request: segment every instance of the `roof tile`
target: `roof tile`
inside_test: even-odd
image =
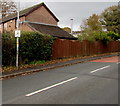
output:
[[[47,7],[44,3],[39,3],[41,4],[38,4],[28,8],[21,11],[20,12],[20,17],[28,14],[32,11],[33,11],[38,8],[42,6],[45,6],[47,9],[57,21],[59,21],[56,17]],[[2,22],[6,22],[12,19],[18,18],[17,17],[17,13],[14,13],[2,19]]]
[[[45,34],[52,35],[54,37],[62,38],[71,39],[77,39],[74,37],[70,34],[65,31],[59,27],[57,26],[47,25],[43,24],[29,23],[29,25],[37,31]]]

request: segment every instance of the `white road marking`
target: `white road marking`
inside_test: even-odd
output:
[[[89,73],[93,73],[100,70],[110,67],[110,65],[103,67],[92,71]]]
[[[49,89],[63,84],[71,81],[77,79],[77,77],[75,77],[70,79],[69,79],[65,81],[63,81],[59,83],[53,85],[42,89],[28,94],[26,95],[24,95],[28,97],[41,92]]]

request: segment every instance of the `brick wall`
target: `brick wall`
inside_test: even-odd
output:
[[[25,24],[21,24],[20,26],[20,30],[25,31],[34,31],[32,29],[29,25],[24,23]]]
[[[49,24],[57,25],[57,21],[55,19],[48,11],[44,6],[41,7],[32,12],[26,16],[21,17],[20,20],[20,21],[24,21],[27,20],[25,21],[39,22]],[[3,25],[7,27],[5,28],[4,29],[5,29],[4,32],[5,30],[14,32],[16,28],[16,20],[14,19],[12,20],[11,20],[1,25],[0,32],[3,32],[3,26]],[[26,24],[20,24],[20,30],[27,31],[33,31],[31,27],[30,27]]]
[[[12,21],[9,21],[5,23],[1,24],[0,31],[2,33],[8,31],[14,31],[15,27],[14,29],[15,25],[15,20],[10,20]]]
[[[2,33],[3,29],[3,24],[0,24],[0,33]]]
[[[4,31],[7,31],[14,32],[16,28],[16,19],[12,19],[14,20],[11,20],[3,24],[2,23],[1,26],[0,31],[2,34],[3,30],[3,26],[4,24],[5,29],[4,27]],[[19,25],[20,30],[25,31],[32,31],[32,29],[26,24],[20,24],[20,27]],[[21,17],[20,20],[21,21],[25,21],[25,17]]]
[[[29,14],[26,18],[26,20],[34,22],[40,22],[44,23],[49,24],[57,25],[57,22],[54,18],[43,5],[42,7],[41,7]]]
[[[15,27],[16,21],[15,23],[16,20],[15,19],[7,22],[7,26],[6,30],[8,31],[12,31],[12,33],[15,29]]]

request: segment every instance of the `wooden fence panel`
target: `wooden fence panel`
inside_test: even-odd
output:
[[[113,52],[120,52],[120,42],[116,41],[110,41],[110,43],[106,45],[101,41],[92,42],[86,41],[70,40],[60,39],[56,39],[54,42],[53,46],[52,47],[52,57],[53,59],[62,58],[70,57],[81,56],[86,56],[90,55],[99,54]]]

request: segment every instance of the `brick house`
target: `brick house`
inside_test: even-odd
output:
[[[75,39],[74,37],[65,31],[63,30],[59,27],[57,25],[59,21],[58,19],[50,10],[44,3],[42,3],[34,6],[21,11],[20,12],[20,21],[23,23],[20,23],[20,30],[25,31],[36,31],[47,34],[51,35],[55,37],[69,39]],[[0,24],[0,32],[2,33],[6,31],[9,31],[14,32],[16,28],[17,13],[13,14],[12,14],[2,19],[2,20]]]

